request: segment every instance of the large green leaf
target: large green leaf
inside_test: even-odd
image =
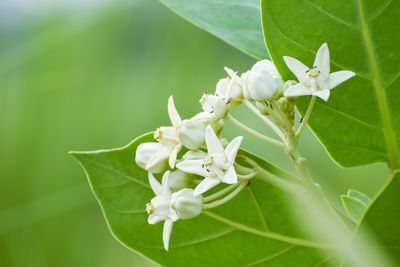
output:
[[[105,150],[90,152],[77,152],[71,153],[82,165],[86,173],[91,187],[102,209],[110,229],[113,234],[121,243],[135,251],[164,266],[295,266],[315,266],[325,266],[331,258],[323,249],[319,249],[319,244],[304,239],[291,217],[285,194],[276,188],[260,181],[254,181],[233,200],[222,206],[207,211],[192,220],[179,220],[174,224],[169,252],[164,251],[162,243],[162,223],[150,226],[147,222],[147,215],[145,211],[145,204],[154,196],[148,184],[148,173],[136,165],[134,159],[137,146],[143,142],[153,141],[152,133],[140,137],[125,147],[119,149]],[[243,152],[269,169],[271,165],[247,152]]]
[[[179,14],[193,23],[218,37],[248,54],[257,58],[269,58],[264,42],[262,33],[260,13],[260,0],[248,0],[244,1],[238,0],[220,0],[216,1],[212,0],[162,0],[160,1]]]
[[[265,39],[269,53],[284,79],[294,78],[282,59],[285,55],[297,58],[308,66],[312,65],[317,50],[323,42],[327,42],[331,53],[331,71],[342,69],[354,71],[356,76],[333,90],[328,103],[318,100],[310,121],[310,126],[334,159],[343,166],[355,166],[380,161],[388,161],[393,170],[400,168],[399,151],[400,123],[400,81],[399,77],[400,69],[400,34],[400,1],[384,0],[338,0],[334,1],[324,0],[262,0],[262,16]],[[307,98],[303,98],[297,106],[303,114],[308,104]]]
[[[388,183],[378,195],[369,207],[362,219],[356,238],[366,232],[370,232],[378,242],[378,246],[386,252],[392,259],[397,266],[400,266],[400,197],[400,172],[393,175]]]

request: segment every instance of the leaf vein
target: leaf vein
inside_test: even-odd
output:
[[[271,232],[267,232],[256,229],[242,224],[237,222],[220,216],[214,213],[207,211],[203,211],[203,214],[208,216],[220,222],[231,226],[239,230],[246,232],[263,237],[274,240],[300,246],[316,248],[325,249],[329,250],[333,248],[328,245],[319,243],[307,240],[296,238],[290,237],[283,235]]]
[[[372,21],[381,15],[389,6],[392,2],[392,0],[388,0],[378,9],[377,9],[375,13],[371,15],[371,16],[368,20],[368,22],[371,22]]]
[[[130,176],[106,165],[97,161],[90,159],[86,158],[82,160],[84,160],[96,165],[103,168],[120,176],[145,187],[148,188],[150,188],[150,186],[145,183]]]
[[[367,54],[368,59],[374,87],[380,112],[383,128],[384,135],[386,140],[387,154],[388,159],[390,167],[392,170],[400,168],[400,160],[396,137],[393,128],[388,105],[388,100],[386,94],[386,89],[383,85],[381,74],[379,70],[378,63],[375,50],[373,43],[371,34],[368,23],[365,17],[365,6],[363,0],[358,0],[358,5],[357,5],[362,28],[362,32],[363,40]]]
[[[333,19],[342,24],[348,27],[355,29],[359,31],[361,31],[361,29],[360,28],[345,21],[337,17],[320,7],[316,5],[312,2],[309,0],[303,0],[311,6]]]
[[[185,242],[171,246],[171,248],[178,248],[182,247],[191,246],[205,242],[216,239],[221,238],[234,232],[237,231],[237,230],[232,227],[233,228],[228,228],[223,231],[205,236],[204,237],[197,240],[191,241],[189,242]]]
[[[365,126],[376,129],[382,131],[382,129],[381,128],[371,124],[365,122],[359,119],[341,111],[335,109],[326,105],[324,105],[318,102],[316,102],[317,105],[324,108],[329,110],[340,115],[356,122]]]
[[[260,218],[261,221],[263,225],[265,230],[268,231],[269,229],[267,223],[263,214],[261,208],[257,199],[251,187],[247,187],[250,194],[251,198],[253,201]]]
[[[291,245],[274,254],[270,255],[269,256],[248,265],[245,266],[249,267],[254,266],[268,261],[278,257],[287,252],[293,248],[295,247],[295,245]]]

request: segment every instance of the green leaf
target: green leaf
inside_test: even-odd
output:
[[[295,79],[284,63],[282,56],[293,56],[311,67],[317,50],[323,42],[327,42],[331,53],[331,70],[335,71],[343,69],[355,72],[356,76],[334,89],[328,103],[318,100],[310,120],[310,126],[333,158],[340,164],[348,167],[380,161],[388,161],[392,169],[400,169],[399,148],[400,124],[400,89],[400,53],[399,49],[400,37],[400,26],[398,22],[400,11],[400,1],[382,0],[329,1],[303,0],[262,0],[262,17],[264,36],[269,53],[284,79]],[[308,104],[307,98],[302,97],[297,106],[303,114]]]
[[[353,189],[349,189],[347,193],[348,196],[356,199],[361,202],[366,206],[368,206],[370,204],[371,200],[368,196],[361,192]]]
[[[125,147],[117,149],[88,152],[75,152],[71,153],[81,164],[87,175],[90,186],[102,209],[109,227],[115,238],[127,247],[163,266],[295,266],[313,266],[317,264],[324,267],[330,260],[332,255],[330,251],[325,251],[319,243],[306,240],[292,220],[286,196],[283,192],[272,186],[263,182],[255,180],[247,187],[233,200],[219,207],[205,211],[198,217],[188,220],[178,220],[174,225],[171,236],[170,251],[164,251],[162,241],[162,223],[150,226],[147,222],[147,216],[144,205],[155,197],[148,184],[148,173],[137,166],[134,161],[136,149],[140,143],[153,141],[153,133],[139,137]],[[248,152],[240,151],[267,168],[273,166]]]
[[[356,237],[357,238],[362,235],[363,232],[371,232],[379,244],[377,246],[385,251],[393,260],[396,266],[400,266],[400,196],[400,173],[396,172],[391,178],[387,184],[374,200],[367,210],[363,217],[358,231]]]
[[[364,203],[355,198],[346,195],[342,195],[342,202],[345,210],[355,223],[358,223],[367,207]]]
[[[269,58],[264,42],[261,26],[260,7],[260,0],[249,0],[245,1],[235,0],[220,0],[216,1],[212,0],[161,0],[161,2],[183,17],[187,19],[194,24],[218,37],[235,47],[252,56],[260,59]]]

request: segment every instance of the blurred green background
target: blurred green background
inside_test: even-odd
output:
[[[70,150],[93,150],[123,146],[139,135],[169,123],[166,108],[168,96],[173,93],[176,105],[182,117],[190,117],[200,110],[198,100],[204,91],[213,91],[217,80],[225,76],[223,67],[228,66],[243,73],[256,61],[187,22],[154,0],[84,1],[75,0],[55,5],[48,1],[26,5],[30,1],[0,2],[0,253],[0,266],[115,266],[153,266],[147,260],[123,247],[111,236],[79,165],[66,153]],[[310,170],[339,208],[339,196],[349,188],[359,189],[372,197],[386,180],[387,170],[383,164],[375,164],[361,168],[343,169],[334,164],[312,133],[307,132],[301,143],[301,149],[309,158]],[[292,168],[282,151],[245,135],[244,147],[283,167]],[[243,109],[237,109],[234,114],[256,128],[261,124]],[[227,122],[225,136],[229,138],[242,133]]]

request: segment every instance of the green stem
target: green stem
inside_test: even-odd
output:
[[[312,96],[312,98],[311,99],[305,115],[296,133],[296,138],[300,138],[299,137],[302,133],[305,128],[305,127],[307,124],[312,111],[315,103],[316,101],[316,96]]]
[[[289,129],[292,127],[290,122],[288,120],[285,115],[282,111],[281,109],[275,101],[271,101],[271,104],[273,108],[273,112],[278,114],[274,117],[277,118],[277,121],[280,122],[281,126],[284,128]]]
[[[257,175],[257,173],[258,172],[254,171],[253,172],[246,175],[237,174],[237,177],[241,180],[249,180]]]
[[[283,148],[284,147],[285,147],[284,143],[264,135],[248,127],[233,117],[233,116],[229,114],[228,113],[226,118],[232,123],[239,128],[240,128],[250,134],[266,142]]]
[[[263,115],[262,115],[260,111],[246,99],[242,101],[250,110],[262,120],[281,138],[283,140],[285,139],[284,135],[282,132],[273,122]]]
[[[204,197],[203,201],[206,202],[208,202],[214,200],[219,197],[226,194],[231,191],[239,185],[237,184],[232,184],[217,192],[213,194],[206,197]]]
[[[253,166],[253,167],[257,173],[255,177],[255,179],[261,180],[275,186],[276,187],[280,189],[289,193],[294,194],[304,190],[302,186],[298,184],[291,182],[275,176],[271,174],[260,166],[254,161],[247,157],[244,160],[248,163]]]
[[[222,199],[214,201],[215,202],[203,204],[203,210],[205,209],[209,209],[217,207],[224,204],[232,199],[241,192],[241,190],[249,183],[247,182],[241,182],[239,186],[232,192],[228,195]]]

